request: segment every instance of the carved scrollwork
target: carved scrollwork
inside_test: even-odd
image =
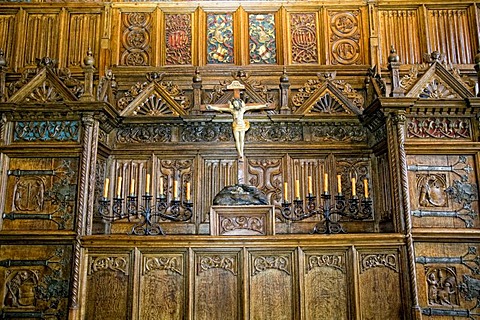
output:
[[[401,79],[399,84],[401,88],[402,88],[406,91],[407,91],[414,85],[418,78],[418,66],[413,66],[410,70],[408,74],[406,75]]]
[[[471,139],[471,121],[467,118],[420,118],[415,117],[407,119],[407,138],[432,138],[463,139]]]
[[[362,273],[372,268],[381,267],[385,267],[390,269],[398,273],[399,271],[398,259],[398,255],[394,253],[387,254],[361,254],[361,271]]]
[[[145,257],[144,262],[144,273],[146,274],[151,271],[156,270],[164,270],[173,272],[182,275],[183,271],[182,261],[181,257]]]
[[[216,255],[214,256],[201,256],[198,263],[197,268],[198,275],[199,274],[206,271],[210,269],[217,268],[223,269],[230,272],[234,275],[237,275],[238,269],[237,258],[233,256],[224,256]]]
[[[299,141],[303,140],[303,130],[302,126],[295,124],[278,124],[274,125],[255,123],[254,125],[253,122],[250,129],[250,133],[247,137],[247,141],[264,142],[292,142]]]
[[[333,268],[339,270],[343,273],[346,273],[346,268],[345,263],[344,256],[340,255],[330,254],[323,254],[319,255],[312,255],[308,257],[307,273],[316,268],[324,267],[328,267]]]
[[[260,217],[244,216],[238,216],[236,217],[221,217],[220,222],[221,229],[219,234],[222,234],[236,230],[240,229],[245,230],[250,230],[264,235],[265,224],[264,217],[258,216]]]
[[[290,19],[291,29],[292,57],[292,63],[314,63],[318,62],[317,41],[317,33],[316,18],[314,13],[292,13]]]
[[[78,142],[79,136],[79,125],[78,121],[35,121],[29,122],[19,121],[14,124],[14,135],[13,140],[14,142],[23,141],[31,142],[36,141],[45,141],[50,142],[54,141],[59,142],[68,142],[66,141]]]
[[[331,11],[330,14],[330,24],[331,34],[330,38],[331,48],[331,52],[333,59],[332,63],[334,64],[351,65],[359,62],[361,54],[360,41],[360,31],[361,22],[359,21],[360,11],[342,12]]]
[[[101,271],[109,271],[120,272],[125,275],[129,275],[129,264],[127,258],[122,256],[117,257],[109,256],[91,256],[89,266],[89,275]]]
[[[124,126],[118,129],[116,133],[116,142],[121,143],[145,143],[166,142],[170,142],[172,137],[171,127],[162,125],[153,125],[149,126]]]
[[[184,127],[181,133],[181,140],[184,142],[214,142],[229,141],[233,141],[233,136],[232,132],[231,125],[224,123],[220,123],[216,124],[194,124],[188,125]]]
[[[122,33],[122,49],[121,64],[128,66],[147,66],[150,62],[150,54],[151,22],[152,18],[150,13],[142,12],[133,12],[131,13],[126,13],[122,15],[123,28]]]
[[[256,275],[260,273],[269,269],[276,269],[284,272],[290,275],[291,273],[291,257],[283,255],[278,256],[258,256],[253,259],[253,264],[252,275]]]
[[[338,123],[333,124],[329,123],[321,123],[312,127],[311,126],[312,140],[317,141],[337,141],[360,142],[365,142],[367,138],[366,131],[364,127],[356,124]]]
[[[166,37],[165,35],[166,55],[166,63],[170,65],[180,65],[191,64],[191,44],[192,40],[191,23],[191,16],[188,14],[167,14],[165,17],[165,29]]]

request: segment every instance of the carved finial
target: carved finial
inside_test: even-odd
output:
[[[93,52],[92,52],[91,48],[89,48],[86,55],[84,59],[84,65],[87,67],[93,67],[95,60],[93,56]]]
[[[480,47],[477,51],[477,53],[474,58],[474,60],[475,66],[474,66],[476,71],[479,72],[480,72]]]
[[[197,67],[195,70],[195,74],[193,78],[193,82],[196,83],[202,82],[202,78],[201,78],[199,69]]]
[[[283,72],[280,78],[280,82],[285,83],[285,82],[289,82],[289,78],[286,71],[286,67],[284,67],[283,70]]]
[[[4,52],[1,48],[0,51],[0,69],[7,66],[7,62],[4,55]]]
[[[44,57],[40,59],[36,58],[37,66],[38,68],[42,68],[44,67],[51,68],[55,68],[57,64],[57,62],[56,60],[49,57]]]
[[[391,63],[395,63],[400,61],[400,59],[398,55],[396,50],[392,44],[390,50],[390,55],[388,57],[388,62]]]
[[[158,80],[162,80],[165,74],[166,73],[160,72],[149,72],[151,73],[147,73],[146,77],[150,82],[154,81],[158,79]]]

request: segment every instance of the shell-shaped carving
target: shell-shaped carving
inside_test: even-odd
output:
[[[135,115],[149,116],[153,116],[172,115],[173,113],[166,102],[163,98],[154,94],[149,97],[140,105],[136,109],[133,113]]]
[[[329,114],[336,113],[351,113],[345,108],[336,100],[334,96],[333,96],[328,93],[327,93],[319,99],[317,101],[313,107],[311,108],[310,113],[331,113]]]
[[[451,90],[448,86],[442,83],[436,79],[435,79],[427,85],[422,91],[419,95],[420,98],[431,99],[458,98],[458,96],[453,92]]]

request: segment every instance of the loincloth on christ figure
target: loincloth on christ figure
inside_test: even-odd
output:
[[[234,131],[247,131],[250,127],[249,121],[248,120],[244,120],[243,123],[241,123],[233,122],[232,125]]]

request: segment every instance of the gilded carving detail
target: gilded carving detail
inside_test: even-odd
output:
[[[414,117],[407,119],[407,138],[420,138],[461,139],[471,139],[471,121],[467,118],[435,118],[431,117],[427,118],[420,118]]]
[[[149,13],[139,12],[135,12],[131,13],[126,13],[122,14],[121,59],[121,65],[132,66],[146,66],[150,65],[151,37],[151,16]]]
[[[328,267],[340,270],[342,273],[346,273],[346,269],[345,260],[343,255],[325,254],[319,255],[312,255],[308,256],[307,265],[307,273],[316,268],[324,267]]]
[[[88,268],[89,274],[93,274],[97,272],[106,270],[123,273],[125,275],[129,275],[129,264],[127,258],[122,256],[117,257],[109,256],[90,256],[89,269]]]
[[[165,41],[166,45],[166,65],[183,65],[192,63],[191,50],[192,41],[191,26],[191,16],[188,14],[167,14],[165,17],[165,29],[166,37]]]
[[[144,257],[144,275],[151,271],[156,270],[164,270],[173,272],[183,276],[183,265],[182,258],[178,256],[174,257],[168,256],[163,257]]]
[[[234,43],[233,20],[232,14],[207,14],[207,62],[214,64],[229,64],[234,63]]]
[[[255,64],[273,64],[277,62],[276,55],[275,19],[273,14],[249,14],[249,41],[250,63]]]
[[[256,275],[269,269],[276,269],[284,272],[290,275],[292,266],[291,265],[291,257],[283,255],[278,256],[257,256],[253,258],[253,262],[252,275]]]
[[[204,272],[210,269],[217,268],[223,269],[230,272],[234,275],[237,275],[238,269],[238,262],[236,256],[225,256],[216,255],[212,256],[202,256],[198,258],[197,269],[197,276]]]
[[[317,40],[317,34],[316,15],[313,13],[292,13],[290,17],[291,33],[292,57],[292,62],[300,64],[303,63],[318,63]]]
[[[361,271],[362,273],[368,270],[368,269],[380,267],[380,268],[385,267],[390,269],[398,273],[399,272],[398,257],[397,253],[392,253],[388,254],[361,254]]]
[[[160,125],[136,126],[130,125],[126,125],[119,128],[116,133],[115,139],[117,143],[145,143],[166,142],[170,142],[172,138],[172,129],[170,126]]]
[[[360,63],[361,51],[360,41],[361,33],[361,29],[358,27],[362,25],[359,20],[360,10],[348,12],[337,12],[333,11],[329,12],[330,18],[330,31],[331,29],[330,39],[332,60],[332,64],[337,64],[348,65]]]
[[[428,305],[433,306],[459,306],[458,287],[456,277],[456,270],[452,267],[425,267],[427,291]]]

